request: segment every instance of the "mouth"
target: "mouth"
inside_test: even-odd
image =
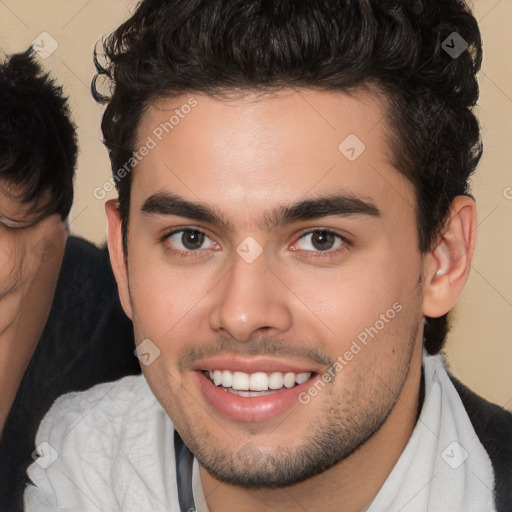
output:
[[[253,364],[246,365],[245,371],[235,369],[245,364],[226,364],[230,369],[222,368],[222,364],[217,363],[214,368],[210,367],[196,368],[193,372],[200,390],[212,412],[233,420],[244,422],[265,422],[297,407],[299,412],[305,407],[299,400],[299,395],[321,378],[321,374],[314,371],[306,371],[302,368],[288,368],[284,371],[277,371],[275,363],[263,364],[263,368],[258,368]]]
[[[269,373],[263,372],[247,373],[239,371],[221,370],[203,370],[203,375],[212,383],[220,389],[231,394],[248,398],[267,396],[281,392],[295,387],[305,383],[315,374],[311,372],[296,373],[292,372],[275,372]]]

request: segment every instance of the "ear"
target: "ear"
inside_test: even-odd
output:
[[[121,216],[119,210],[119,202],[116,200],[108,200],[105,205],[107,220],[107,239],[110,258],[115,278],[117,282],[120,299],[123,308],[127,316],[133,320],[133,315],[130,298],[129,289],[127,264],[125,257],[123,248]]]
[[[425,256],[424,265],[424,274],[425,280],[423,304],[423,315],[434,318],[440,317],[452,309],[462,292],[468,277],[475,245],[477,220],[476,205],[472,198],[465,196],[457,196],[454,200],[450,209],[448,221],[433,250]]]

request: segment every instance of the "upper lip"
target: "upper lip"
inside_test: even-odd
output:
[[[310,364],[269,357],[255,356],[244,357],[236,356],[225,356],[220,356],[202,359],[196,362],[190,369],[194,371],[202,371],[207,370],[211,371],[218,370],[228,370],[232,372],[238,371],[250,374],[260,372],[270,373],[274,372],[289,373],[317,373],[321,371]]]

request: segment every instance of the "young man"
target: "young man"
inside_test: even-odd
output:
[[[33,460],[34,440],[38,425],[56,398],[65,392],[83,390],[96,383],[114,379],[137,371],[137,362],[130,350],[131,324],[122,311],[107,254],[86,241],[68,236],[67,220],[73,199],[73,180],[77,151],[76,134],[62,90],[41,69],[34,54],[26,52],[12,56],[0,65],[0,427],[0,510],[11,512],[22,510],[23,491],[27,482],[26,469]]]
[[[147,0],[105,43],[106,64],[96,63],[100,77],[111,81],[110,96],[95,95],[108,103],[102,126],[119,192],[119,201],[107,202],[109,248],[123,306],[133,321],[144,377],[133,377],[59,399],[40,427],[36,443],[46,443],[47,453],[28,470],[33,483],[25,493],[26,510],[279,511],[299,510],[388,511],[511,511],[512,419],[508,413],[476,396],[447,374],[440,352],[447,332],[447,314],[457,301],[467,279],[475,241],[476,211],[467,183],[481,156],[478,124],[471,111],[479,94],[475,75],[481,64],[481,41],[476,21],[462,1],[307,1]]]

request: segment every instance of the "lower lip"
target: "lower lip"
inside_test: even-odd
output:
[[[279,391],[273,394],[259,397],[243,397],[235,395],[223,390],[210,381],[200,370],[195,372],[197,377],[200,389],[207,400],[218,412],[227,417],[233,419],[246,422],[262,422],[273,418],[291,409],[294,405],[299,404],[298,396],[312,385],[321,375],[316,375],[304,383],[282,391]]]

